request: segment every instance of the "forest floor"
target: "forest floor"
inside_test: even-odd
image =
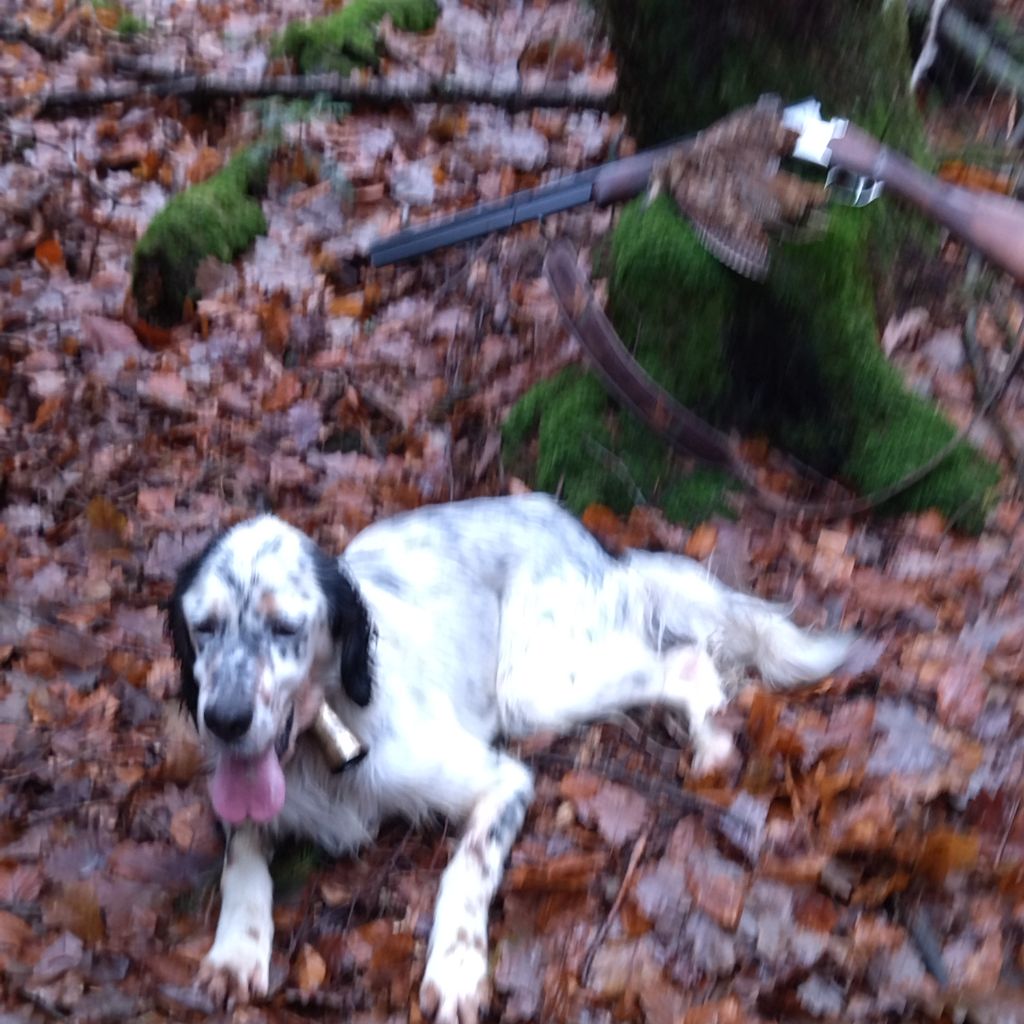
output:
[[[54,1021],[419,1021],[416,995],[439,875],[454,845],[450,830],[393,826],[357,858],[335,863],[300,845],[278,858],[273,991],[267,1003],[221,1015],[191,983],[214,932],[222,838],[210,808],[195,731],[180,710],[162,610],[178,566],[220,527],[273,508],[335,552],[375,518],[426,503],[525,488],[502,466],[500,427],[512,404],[530,385],[579,358],[540,273],[547,236],[569,236],[586,256],[608,231],[613,212],[587,209],[378,273],[363,261],[367,242],[398,227],[593,165],[622,147],[625,124],[615,115],[549,109],[518,114],[462,104],[338,110],[145,99],[141,84],[178,71],[265,73],[269,36],[320,6],[298,1],[72,3],[0,2],[3,23],[35,34],[0,47],[0,594],[0,1024]],[[721,716],[738,737],[740,758],[718,777],[695,778],[684,731],[654,710],[520,747],[538,775],[538,793],[492,912],[493,1020],[655,1024],[760,1021],[1024,1020],[1024,508],[1003,439],[1024,443],[1024,385],[1019,376],[971,437],[1005,467],[1003,492],[981,536],[960,537],[937,515],[810,524],[781,519],[738,497],[735,517],[682,527],[643,507],[623,521],[597,508],[585,518],[606,543],[687,552],[731,584],[789,603],[801,624],[854,628],[862,635],[855,664],[820,685],[782,698],[751,683]],[[269,230],[235,265],[206,264],[190,323],[170,331],[134,329],[125,314],[134,241],[171,194],[213,172],[236,145],[274,118],[292,145],[290,161],[276,162],[264,208]],[[451,73],[467,83],[612,89],[615,66],[588,7],[561,0],[499,4],[446,1],[436,30],[421,37],[384,28],[381,74],[395,85]],[[1005,367],[1024,309],[1003,281],[973,303],[926,291],[879,328],[886,350],[911,384],[965,425],[975,412],[977,383],[960,338],[970,309],[981,358],[995,375]],[[977,81],[967,99],[937,105],[929,117],[939,151],[955,154],[1013,128],[1015,105]],[[136,101],[43,110],[45,93],[136,82]],[[767,478],[778,476],[762,446],[749,444]],[[948,243],[935,260],[963,261]]]

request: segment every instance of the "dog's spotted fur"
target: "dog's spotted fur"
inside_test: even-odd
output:
[[[442,878],[421,993],[424,1014],[444,1023],[475,1021],[487,999],[487,917],[504,863],[532,798],[532,775],[522,763],[492,745],[496,738],[565,727],[634,705],[659,702],[687,713],[700,769],[730,755],[732,741],[708,721],[726,699],[720,669],[753,664],[770,683],[803,681],[831,672],[845,654],[845,640],[798,631],[777,607],[726,589],[688,558],[635,552],[614,560],[552,499],[536,495],[430,507],[378,523],[355,538],[340,562],[327,557],[302,534],[271,516],[248,521],[219,537],[182,571],[170,606],[171,631],[182,674],[182,694],[214,759],[280,758],[287,785],[279,811],[262,825],[246,820],[230,831],[222,885],[222,916],[200,977],[218,1000],[266,994],[272,934],[271,895],[267,858],[278,835],[308,836],[336,854],[372,839],[384,817],[443,815],[464,824],[463,837]],[[370,749],[365,761],[332,776],[307,729],[323,696]]]

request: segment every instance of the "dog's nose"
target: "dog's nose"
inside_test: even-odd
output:
[[[234,741],[243,735],[251,725],[253,717],[253,709],[251,705],[226,705],[210,704],[204,711],[204,721],[209,731],[218,738],[226,742]]]

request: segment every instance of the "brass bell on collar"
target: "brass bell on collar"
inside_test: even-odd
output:
[[[356,763],[364,757],[367,750],[358,738],[341,720],[325,700],[319,709],[312,728],[332,772],[337,773]]]

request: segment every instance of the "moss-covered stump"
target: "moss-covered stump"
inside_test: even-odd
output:
[[[142,319],[161,326],[171,326],[181,321],[185,301],[192,294],[197,269],[204,258],[212,256],[225,262],[232,260],[249,246],[256,236],[266,232],[266,223],[257,196],[265,189],[269,156],[264,147],[253,147],[239,153],[217,174],[173,197],[150,224],[134,251],[132,290],[138,312]]]
[[[866,241],[881,210],[833,210],[825,236],[810,244],[787,246],[764,285],[755,285],[725,271],[703,251],[689,227],[679,220],[666,199],[646,208],[638,202],[625,211],[613,237],[610,291],[615,322],[647,370],[686,404],[717,424],[764,435],[822,472],[846,480],[861,494],[870,494],[896,483],[931,457],[954,437],[954,428],[930,404],[907,391],[879,348]],[[886,503],[888,512],[938,507],[965,529],[978,530],[998,476],[997,469],[965,443],[923,480]]]
[[[439,14],[435,0],[353,0],[338,12],[309,22],[293,22],[288,25],[276,48],[278,52],[293,59],[302,72],[335,71],[346,74],[358,66],[376,66],[378,59],[378,24],[384,16],[389,16],[396,27],[408,31],[426,31],[433,27]]]
[[[810,244],[789,246],[762,286],[733,275],[707,253],[665,197],[648,207],[641,199],[626,209],[613,235],[610,264],[611,312],[624,339],[644,368],[683,403],[718,426],[763,435],[825,474],[841,478],[862,494],[874,493],[902,479],[951,441],[954,429],[929,403],[906,391],[879,348],[864,238],[877,211],[834,210],[826,236]],[[577,512],[596,501],[623,513],[640,500],[659,503],[672,518],[692,522],[725,509],[722,474],[708,470],[687,473],[660,441],[630,415],[615,411],[601,384],[591,374],[572,369],[532,389],[514,409],[504,429],[507,452],[515,460],[535,431],[537,440],[535,483],[546,490],[559,490]],[[998,475],[996,468],[967,444],[962,444],[935,471],[882,506],[883,511],[914,511],[937,506],[965,530],[979,530]],[[827,297],[817,304],[806,303],[812,293]]]
[[[832,210],[828,233],[811,245],[781,247],[767,283],[754,285],[725,270],[705,253],[665,199],[647,209],[641,201],[625,211],[613,235],[610,265],[610,314],[624,341],[652,376],[685,404],[721,427],[764,436],[826,474],[838,476],[865,495],[886,488],[917,468],[954,436],[954,429],[929,403],[907,392],[878,349],[876,300],[891,296],[895,253],[929,238],[924,221],[900,215],[890,201],[867,210]],[[847,116],[920,160],[925,153],[921,126],[905,84],[910,73],[905,9],[883,0],[843,5],[824,0],[721,0],[599,0],[619,66],[619,94],[632,130],[644,146],[700,128],[771,91],[793,100],[817,94],[828,115]],[[622,510],[639,491],[664,505],[667,479],[675,490],[673,515],[686,506],[678,468],[654,439],[598,400],[595,382],[528,394],[509,420],[508,439],[513,446],[526,423],[538,424],[537,483],[560,488],[575,506],[597,499]],[[964,529],[979,529],[998,471],[964,444],[930,476],[886,504],[889,512],[937,507]],[[636,481],[636,487],[601,479],[590,451],[597,442],[613,452],[602,472]],[[641,481],[653,464],[663,470],[651,492]],[[707,497],[706,477],[694,477],[699,506]]]

